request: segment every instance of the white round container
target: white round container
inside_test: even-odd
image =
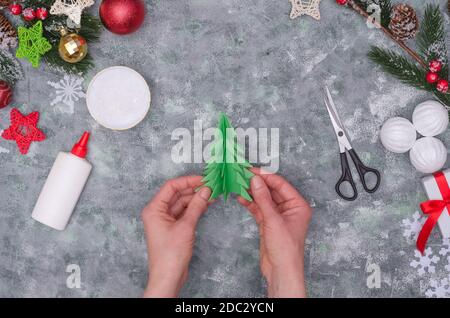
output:
[[[89,85],[86,96],[87,107],[91,115],[100,125],[113,130],[125,130],[134,127],[144,119],[150,109],[151,97],[150,90],[144,78],[137,72],[130,68],[122,66],[114,66],[103,70],[96,74]]]

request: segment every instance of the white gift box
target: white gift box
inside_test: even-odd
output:
[[[434,175],[431,175],[426,177],[422,178],[422,182],[428,198],[431,200],[444,200],[436,182]],[[438,221],[438,225],[442,234],[443,238],[450,238],[450,218],[449,211],[445,207]],[[448,170],[442,171],[447,181],[450,186],[450,169],[446,169]]]

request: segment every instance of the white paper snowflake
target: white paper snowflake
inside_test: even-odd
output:
[[[94,4],[94,0],[56,0],[50,9],[50,13],[54,15],[65,15],[77,25],[80,25],[81,20],[81,16],[84,9],[89,7]]]
[[[52,106],[57,104],[62,103],[68,106],[70,110],[67,112],[74,113],[74,103],[78,101],[81,98],[85,98],[85,94],[82,87],[83,78],[78,76],[70,75],[64,75],[63,79],[57,82],[53,82],[49,81],[47,83],[55,89],[55,97],[51,103]]]
[[[7,149],[0,146],[0,154],[4,153],[8,154],[10,151]],[[0,133],[1,135],[1,130]]]
[[[403,236],[409,240],[416,240],[421,229],[426,219],[420,215],[420,214],[417,210],[412,216],[411,218],[407,218],[402,220],[403,234]]]
[[[445,265],[445,269],[449,272],[450,272],[450,256],[448,256],[447,259],[447,265]]]
[[[292,7],[290,15],[290,19],[294,19],[302,15],[308,15],[312,17],[317,20],[320,20],[320,13],[319,8],[320,0],[290,0]]]
[[[439,281],[432,279],[430,281],[430,289],[427,289],[425,293],[426,297],[430,298],[434,297],[439,298],[449,298],[450,296],[450,284],[448,278],[444,278]]]
[[[439,252],[440,255],[445,256],[448,254],[450,254],[450,239],[446,238],[448,239],[443,239],[442,247],[441,248]]]
[[[415,260],[411,261],[410,266],[411,266],[418,269],[418,274],[421,276],[425,274],[426,272],[431,273],[435,273],[435,266],[432,264],[437,264],[437,263],[440,259],[438,256],[434,255],[432,250],[429,246],[425,251],[425,254],[423,255],[417,250],[415,250]]]

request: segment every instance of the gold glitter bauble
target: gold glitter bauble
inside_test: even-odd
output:
[[[88,49],[86,41],[83,37],[75,33],[69,33],[64,28],[61,32],[61,39],[59,45],[59,53],[61,58],[65,61],[69,63],[76,63],[80,61],[86,57]]]

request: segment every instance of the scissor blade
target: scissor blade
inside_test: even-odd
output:
[[[325,85],[326,95],[324,98],[325,103],[331,120],[334,128],[335,132],[339,145],[341,153],[345,152],[346,148],[348,150],[352,149],[352,148],[346,134],[338,115],[330,93],[327,87]]]
[[[341,130],[344,130],[342,123],[337,113],[337,110],[333,100],[330,92],[327,86],[325,86],[326,96],[328,102],[326,104],[328,109],[337,125],[339,126]]]
[[[324,98],[324,102],[327,108],[328,113],[334,129],[337,137],[339,137],[338,135],[340,131],[342,131],[339,124],[336,120],[335,118],[328,100],[325,96]]]

